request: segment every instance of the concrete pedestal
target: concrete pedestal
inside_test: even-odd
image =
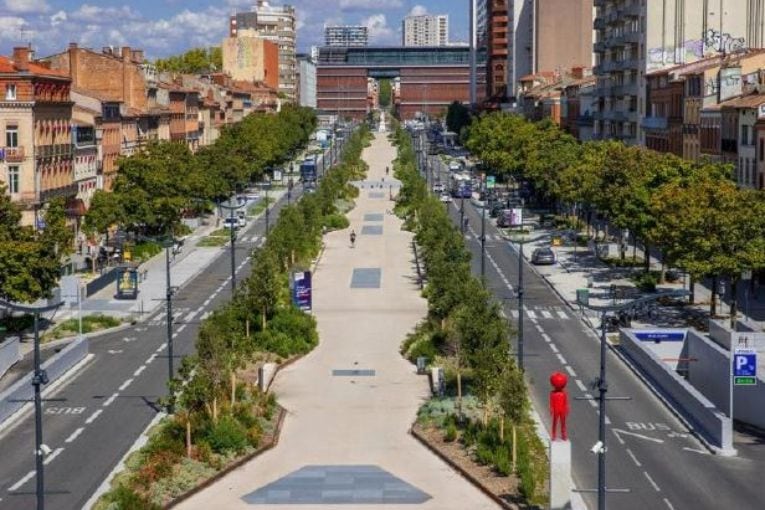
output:
[[[259,388],[261,392],[265,392],[268,388],[272,380],[275,375],[277,366],[275,363],[264,363],[259,369],[259,375],[258,380]]]
[[[556,440],[549,442],[550,481],[550,510],[568,510],[572,508],[571,503],[572,480],[571,475],[571,445],[569,441]]]

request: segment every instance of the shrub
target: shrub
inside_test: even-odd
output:
[[[137,243],[132,250],[132,255],[134,260],[145,261],[162,252],[162,248],[160,244],[156,242],[152,241],[147,241],[145,242]]]
[[[221,454],[232,452],[240,453],[248,446],[247,429],[232,416],[224,415],[208,430],[205,438],[214,452]]]
[[[108,493],[105,499],[109,504],[109,508],[115,510],[158,510],[162,507],[155,504],[125,485],[119,485]]]
[[[658,283],[659,277],[651,271],[646,273],[642,273],[638,275],[631,278],[639,290],[646,292],[656,292],[656,286]]]
[[[260,347],[268,352],[272,352],[282,357],[286,357],[307,352],[318,343],[318,334],[313,316],[306,314],[294,307],[287,307],[279,310],[270,321],[267,330],[260,332],[256,336],[256,341]]]
[[[452,442],[456,440],[457,436],[457,429],[456,425],[452,422],[447,424],[446,431],[443,439],[447,442]]]
[[[326,229],[328,231],[341,230],[347,228],[350,224],[350,223],[346,216],[338,213],[328,215],[323,218],[322,224]]]
[[[144,489],[148,489],[157,481],[171,475],[173,468],[182,458],[182,456],[174,452],[168,450],[166,451],[156,451],[146,456],[142,464],[134,478],[136,484]]]

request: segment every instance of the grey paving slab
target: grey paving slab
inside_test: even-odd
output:
[[[368,198],[373,199],[382,199],[386,197],[386,194],[382,192],[370,192],[369,191]]]
[[[363,220],[366,222],[383,222],[384,220],[384,214],[380,213],[367,213],[369,214],[364,214]]]
[[[354,268],[351,281],[351,288],[380,288],[381,282],[381,268]]]
[[[383,235],[383,225],[364,225],[361,231],[361,235]]]
[[[420,504],[430,499],[430,495],[377,466],[369,465],[308,465],[244,496],[243,501],[252,505],[344,504]]]
[[[333,376],[376,376],[376,371],[372,369],[335,369],[331,372]]]

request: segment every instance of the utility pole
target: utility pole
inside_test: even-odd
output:
[[[485,200],[482,204],[482,212],[481,235],[480,239],[481,243],[481,275],[482,283],[486,286],[485,271],[485,263],[486,259],[485,242],[486,238],[485,234],[486,220],[486,205]]]
[[[172,244],[172,240],[165,246],[166,252],[166,326],[168,357],[168,381],[172,381],[174,376],[173,349],[173,333],[172,329],[173,319],[172,305],[173,291],[171,284],[170,257],[170,252]],[[174,414],[174,407],[172,394],[168,405],[168,414]]]
[[[223,209],[229,211],[230,231],[230,256],[231,278],[231,288],[232,298],[236,290],[236,280],[235,257],[235,244],[237,236],[236,231],[238,223],[235,216],[235,211],[243,207],[243,204],[235,205],[235,198],[230,198],[228,205],[222,203],[218,205]],[[231,197],[236,197],[235,192]],[[266,205],[267,203],[267,196],[266,198]]]

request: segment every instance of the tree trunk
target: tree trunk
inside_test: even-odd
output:
[[[291,264],[294,265],[295,263],[295,249],[291,250]]]
[[[214,424],[217,424],[218,411],[217,404],[217,396],[213,396],[212,411],[212,419]]]
[[[660,272],[659,279],[659,283],[664,285],[666,276],[665,275],[666,266],[664,261],[664,257],[662,257]]]
[[[267,326],[266,319],[267,312],[267,308],[265,307],[263,307],[261,321],[262,331],[265,331]]]
[[[499,431],[500,439],[501,443],[504,443],[504,423],[505,425],[504,415],[500,415],[500,427]]]
[[[718,280],[717,276],[712,276],[712,284],[710,306],[710,316],[714,318],[716,316],[717,306],[717,292]]]
[[[462,414],[462,392],[461,371],[459,367],[457,369],[457,405],[458,415],[461,420]]]
[[[512,428],[512,468],[515,473],[517,470],[517,429],[515,423],[513,423]]]
[[[186,429],[186,443],[187,457],[191,457],[192,452],[191,431],[191,414],[187,410]]]
[[[636,254],[637,248],[637,240],[633,238],[632,249],[633,247],[632,253],[632,257],[633,263],[636,261],[637,257],[637,252]]]
[[[693,305],[695,302],[695,286],[696,284],[694,275],[690,274],[689,277],[689,304]]]
[[[730,325],[731,329],[735,331],[736,318],[738,310],[737,303],[737,295],[738,277],[731,277],[731,293],[730,316]]]
[[[245,319],[245,328],[246,338],[249,339],[250,337],[250,322],[249,317]]]
[[[650,270],[650,246],[646,243],[643,244],[644,254],[644,269],[647,274]]]
[[[231,386],[231,403],[232,407],[235,405],[236,401],[236,371],[232,369],[230,378]]]

